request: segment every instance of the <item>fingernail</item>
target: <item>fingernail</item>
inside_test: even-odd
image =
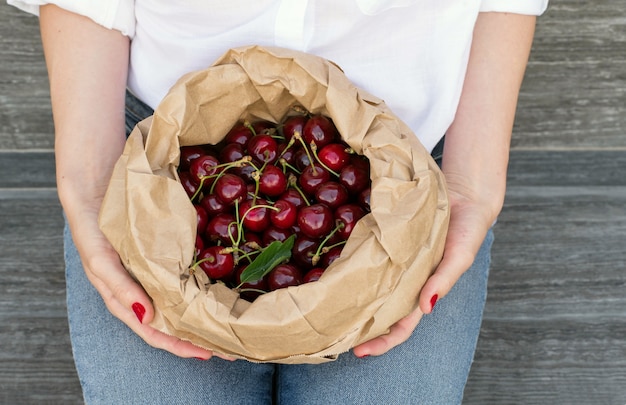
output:
[[[356,357],[360,358],[366,358],[370,356],[369,354],[364,354]]]
[[[141,324],[146,311],[143,305],[137,302],[136,302],[132,304],[132,309]]]
[[[430,300],[431,308],[431,312],[434,309],[435,305],[437,302],[438,298],[438,294],[436,294],[432,296]]]
[[[209,360],[204,358],[199,357],[193,357],[198,360],[204,361]]]

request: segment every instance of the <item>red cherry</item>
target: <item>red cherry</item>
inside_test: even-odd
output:
[[[252,126],[256,134],[266,134],[271,135],[275,133],[276,131],[276,124],[273,123],[269,121],[258,121],[254,123],[253,122]]]
[[[206,194],[200,201],[200,205],[204,208],[208,215],[211,217],[215,216],[219,214],[229,212],[231,207],[225,204],[219,200],[216,194]]]
[[[263,170],[260,176],[259,185],[259,191],[269,197],[276,197],[284,193],[287,187],[287,180],[285,174],[277,167],[273,165],[268,165]]]
[[[371,194],[371,187],[368,187],[361,191],[357,197],[357,202],[366,212],[370,212],[371,210],[370,200]]]
[[[327,252],[322,255],[320,265],[324,268],[328,268],[333,262],[339,258],[341,253],[343,249],[343,245],[339,245],[332,248]]]
[[[209,220],[209,217],[206,211],[201,205],[195,204],[194,205],[195,210],[196,208],[197,218],[197,228],[202,234],[205,230]]]
[[[207,225],[205,233],[210,240],[217,241],[230,245],[233,240],[237,240],[238,236],[238,232],[235,217],[230,214],[219,214],[212,218]]]
[[[212,246],[203,250],[200,254],[198,258],[200,262],[199,265],[202,270],[206,273],[209,278],[214,279],[222,279],[231,274],[234,269],[234,260],[232,254],[223,252],[224,247],[220,246]]]
[[[349,194],[346,188],[341,184],[337,182],[329,181],[331,182],[324,183],[319,186],[315,192],[315,198],[319,203],[323,203],[328,206],[332,209],[334,209],[348,202],[349,198]]]
[[[193,197],[196,193],[198,189],[197,179],[192,176],[188,171],[179,172],[179,178],[182,186],[189,198]]]
[[[234,143],[239,144],[245,147],[250,139],[253,137],[253,133],[250,128],[242,123],[238,123],[228,132],[224,139],[224,142],[229,143]]]
[[[244,156],[244,149],[242,145],[235,143],[231,143],[225,145],[223,149],[220,151],[219,158],[222,163],[228,163],[235,162],[241,160]]]
[[[180,148],[180,152],[179,169],[183,171],[189,169],[191,161],[205,154],[205,149],[200,146],[184,146]]]
[[[288,264],[280,264],[267,274],[267,282],[268,286],[271,291],[292,286],[296,286],[302,284],[302,276],[299,270],[295,266]]]
[[[332,143],[323,147],[318,153],[318,157],[322,163],[332,170],[338,172],[350,162],[350,154],[346,150],[347,146],[342,143]]]
[[[295,189],[290,188],[281,195],[279,199],[288,201],[292,203],[297,209],[303,206],[308,205],[304,197]]]
[[[303,137],[307,144],[315,143],[319,149],[335,141],[338,137],[338,133],[334,124],[330,118],[319,114],[309,118],[303,129]]]
[[[313,257],[316,253],[319,247],[319,240],[316,238],[311,238],[303,234],[297,236],[292,249],[292,260],[297,264],[303,268],[312,268],[313,266],[312,261]]]
[[[204,240],[199,233],[198,235],[197,233],[194,248],[195,248],[194,255],[197,258],[200,254],[203,249],[204,251],[205,245]]]
[[[349,237],[355,226],[358,220],[362,218],[365,214],[365,212],[359,205],[355,204],[346,204],[336,209],[334,215],[336,221],[342,223],[343,227],[338,230],[337,234],[345,240]]]
[[[301,208],[297,216],[297,222],[303,234],[313,238],[320,238],[328,234],[333,228],[334,224],[333,217],[333,213],[329,207],[323,204],[313,204],[313,205]]]
[[[310,156],[307,152],[303,147],[298,147],[295,152],[294,155],[294,162],[297,169],[302,170],[303,170],[311,165],[311,161]]]
[[[297,213],[297,209],[295,205],[287,200],[279,199],[274,204],[274,209],[269,211],[271,212],[269,214],[271,223],[275,226],[282,229],[287,229],[293,226],[296,222]]]
[[[307,272],[304,276],[303,279],[303,283],[307,283],[311,282],[318,281],[322,274],[324,273],[325,269],[320,267],[315,267]]]
[[[250,139],[247,146],[247,150],[249,155],[258,162],[265,163],[263,162],[274,163],[278,156],[278,146],[276,141],[269,135],[261,134],[263,135],[257,135]]]
[[[292,116],[287,118],[283,123],[282,128],[282,132],[287,142],[292,138],[295,133],[299,133],[302,137],[303,129],[308,119],[308,117],[304,115],[298,115]]]
[[[298,183],[303,191],[308,194],[312,196],[314,195],[316,190],[320,185],[325,183],[329,181],[331,177],[330,173],[325,169],[317,162],[310,166],[306,167],[298,178]]]
[[[253,200],[247,200],[242,202],[239,206],[239,215],[245,228],[254,232],[263,232],[270,224],[270,219],[269,210],[265,207],[259,207],[258,205],[266,204],[266,202],[258,198],[255,205],[253,205]]]
[[[215,180],[214,177],[221,169],[215,167],[221,164],[217,157],[210,155],[203,155],[191,161],[189,172],[198,184],[202,184],[203,189],[208,189],[212,185]]]
[[[215,182],[214,191],[220,201],[227,205],[232,204],[236,201],[241,201],[247,195],[247,187],[245,181],[240,177],[236,175],[228,173],[225,173],[218,178]]]
[[[293,233],[288,229],[282,229],[272,225],[271,225],[263,232],[262,237],[263,246],[266,246],[275,241],[285,242]]]
[[[356,195],[370,185],[369,173],[362,168],[354,164],[349,164],[340,171],[339,181],[351,194]]]

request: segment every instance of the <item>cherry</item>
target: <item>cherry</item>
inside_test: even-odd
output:
[[[319,149],[335,141],[338,136],[337,130],[331,119],[323,115],[318,114],[309,118],[303,129],[303,137],[307,144],[315,143]]]
[[[320,185],[329,181],[331,177],[330,173],[319,164],[316,162],[304,169],[298,179],[298,183],[304,192],[310,195],[314,195],[316,190]]]
[[[262,134],[252,137],[249,141],[247,147],[248,154],[255,160],[261,163],[274,163],[278,156],[278,146],[276,141],[270,135]]]
[[[234,269],[234,259],[231,253],[224,253],[224,247],[220,246],[210,246],[202,251],[198,257],[200,267],[207,275],[210,279],[222,279],[231,274]]]
[[[276,131],[276,124],[273,123],[269,121],[258,121],[254,123],[253,122],[252,126],[256,134],[266,134],[271,135],[275,133]]]
[[[262,247],[263,243],[261,237],[257,233],[251,232],[245,232],[244,237],[245,243],[240,247],[245,253],[258,252],[261,247]]]
[[[341,184],[337,182],[330,181],[322,184],[315,190],[315,198],[317,202],[322,203],[328,206],[332,209],[334,209],[348,202],[349,198],[349,194],[346,188]]]
[[[253,133],[249,126],[243,123],[238,123],[228,132],[224,139],[225,143],[235,143],[241,145],[245,147],[250,139],[253,137]]]
[[[223,163],[230,163],[238,161],[242,159],[245,155],[243,146],[239,144],[235,143],[226,144],[219,154],[220,161]]]
[[[311,238],[303,234],[297,236],[292,249],[292,260],[297,264],[303,268],[313,268],[312,259],[319,247],[319,240],[315,238]]]
[[[303,283],[307,283],[317,281],[321,276],[324,273],[325,269],[321,267],[315,267],[307,272],[304,276],[303,279]]]
[[[291,202],[285,199],[278,199],[274,204],[274,210],[270,210],[269,215],[271,223],[278,228],[287,229],[293,226],[296,222],[297,213],[297,209],[295,205]]]
[[[279,228],[273,225],[268,226],[262,234],[262,240],[263,246],[267,246],[274,241],[278,241],[283,242],[287,240],[292,234],[292,233],[289,229],[285,229]]]
[[[344,225],[337,232],[341,238],[345,240],[349,237],[355,226],[358,220],[364,216],[365,212],[359,205],[355,204],[347,204],[336,208],[334,215],[336,221],[341,223]]]
[[[338,172],[350,162],[350,154],[346,151],[347,147],[344,143],[332,143],[323,147],[318,153],[318,157],[321,162],[327,167],[334,171]]]
[[[310,203],[294,188],[290,188],[281,195],[279,199],[288,201],[292,203],[297,209]]]
[[[229,212],[231,207],[225,204],[220,200],[218,198],[216,194],[207,194],[200,200],[200,204],[205,210],[210,217],[216,216],[218,214]]]
[[[247,195],[247,189],[245,181],[240,177],[234,174],[226,173],[220,176],[215,182],[214,192],[215,192],[220,201],[227,205],[232,204],[236,201],[240,201]]]
[[[270,224],[270,216],[267,208],[263,206],[257,206],[267,203],[261,199],[257,199],[257,203],[253,205],[253,200],[247,200],[242,202],[239,206],[239,215],[245,228],[254,232],[261,232],[267,228]]]
[[[220,169],[215,167],[221,163],[216,156],[205,154],[191,161],[189,171],[192,176],[197,183],[202,185],[203,189],[208,189],[213,183],[215,179],[211,176],[215,176],[218,173]]]
[[[334,223],[332,210],[327,206],[323,204],[313,204],[313,205],[301,208],[297,216],[297,222],[303,234],[313,238],[320,238],[325,235],[326,235],[333,229]]]
[[[281,288],[285,288],[291,286],[296,286],[302,284],[302,276],[299,270],[295,266],[288,264],[280,264],[267,274],[267,283],[270,290],[273,291]]]
[[[277,167],[273,165],[267,165],[264,169],[260,176],[259,183],[259,191],[269,197],[276,197],[281,195],[287,189],[287,180],[285,174]]]
[[[209,221],[205,233],[212,241],[221,241],[221,242],[229,245],[233,243],[233,240],[237,240],[239,234],[237,228],[235,217],[230,214],[218,214]]]
[[[325,253],[321,256],[321,260],[320,264],[323,268],[327,268],[331,264],[340,257],[340,255],[343,249],[343,245],[339,245],[341,246],[335,246],[331,248]]]
[[[180,170],[188,170],[190,167],[191,161],[205,154],[205,149],[200,146],[182,146],[180,149],[180,153],[179,166]]]
[[[196,178],[195,178],[187,171],[179,172],[179,176],[180,182],[182,186],[189,198],[191,198],[197,194],[198,189],[199,185]]]
[[[357,198],[357,202],[366,212],[370,212],[371,210],[370,201],[371,191],[371,187],[367,187],[361,191],[358,195]]]
[[[195,248],[194,255],[197,258],[200,254],[203,249],[204,251],[205,245],[204,240],[199,233],[196,236],[194,248]]]
[[[282,131],[283,135],[287,141],[291,140],[294,134],[298,133],[302,137],[303,129],[308,119],[308,117],[304,115],[297,115],[286,118],[282,126]]]
[[[306,149],[302,147],[298,147],[300,148],[297,148],[294,154],[294,159],[295,165],[298,170],[303,170],[311,165],[311,158]]]
[[[351,163],[344,167],[341,171],[339,177],[339,182],[346,187],[350,194],[356,195],[369,186],[370,182],[369,174],[364,168],[357,165]]]
[[[208,223],[209,219],[208,213],[206,211],[201,205],[195,204],[194,205],[195,210],[196,208],[197,218],[197,229],[201,230],[205,230]]]

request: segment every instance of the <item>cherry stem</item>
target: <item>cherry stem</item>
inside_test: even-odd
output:
[[[336,232],[345,227],[344,223],[338,220],[334,229],[323,239],[318,248],[316,252],[312,258],[312,265],[315,266],[319,262],[321,254],[326,253],[329,249],[324,250],[324,245],[333,237]]]
[[[317,170],[314,164],[314,160],[312,158],[307,145],[300,132],[296,131],[294,134],[292,139],[295,139],[294,138],[300,142],[309,160],[313,173],[313,174],[317,174]]]
[[[323,167],[336,177],[339,177],[339,174],[334,171],[321,161],[317,153],[317,145],[313,142],[311,142],[310,147],[313,154],[317,162]]]
[[[290,174],[288,178],[288,185],[293,188],[298,192],[305,202],[307,206],[311,205],[308,199],[308,198],[302,190],[298,187],[297,183],[297,179],[295,175],[291,174]]]

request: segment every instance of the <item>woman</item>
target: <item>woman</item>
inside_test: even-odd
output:
[[[460,403],[475,348],[485,299],[492,228],[503,204],[510,139],[518,95],[532,41],[535,19],[547,7],[547,0],[507,1],[348,0],[191,2],[179,3],[161,0],[126,2],[81,2],[74,0],[41,1],[37,0],[9,0],[12,4],[40,15],[41,31],[50,81],[55,130],[58,193],[67,218],[66,249],[68,309],[74,356],[87,403],[270,403],[324,403],[449,404]],[[97,217],[113,166],[125,143],[125,103],[128,126],[150,114],[177,78],[188,71],[204,68],[229,48],[251,44],[289,47],[316,54],[336,62],[356,85],[385,100],[388,106],[409,125],[441,164],[447,183],[451,208],[451,221],[442,262],[419,293],[419,309],[393,326],[389,333],[362,344],[328,364],[290,366],[233,361],[157,331],[148,326],[154,314],[150,299],[120,264],[118,256],[98,228]]]

